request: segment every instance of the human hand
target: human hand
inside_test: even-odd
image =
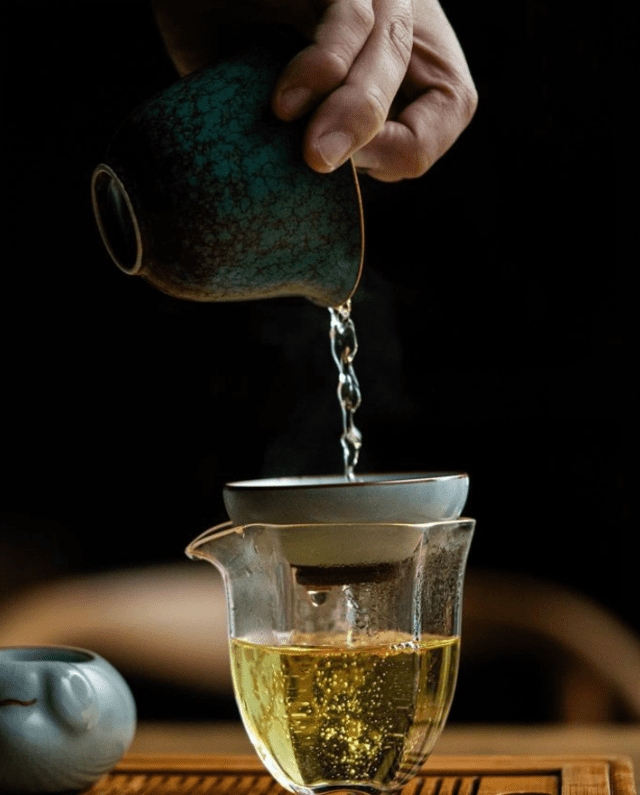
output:
[[[304,140],[304,157],[310,168],[328,174],[352,156],[356,166],[378,180],[390,182],[422,176],[451,146],[473,117],[478,97],[462,49],[437,0],[247,0],[234,3],[233,9],[212,0],[155,0],[156,17],[168,51],[182,75],[207,63],[214,54],[213,38],[206,32],[213,20],[254,19],[289,22],[308,36],[311,43],[291,60],[276,83],[272,101],[274,113],[287,122],[310,112]]]

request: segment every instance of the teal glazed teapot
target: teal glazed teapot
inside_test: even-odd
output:
[[[363,220],[357,176],[351,160],[331,174],[317,174],[303,161],[302,144],[305,119],[292,122],[278,121],[271,109],[271,95],[277,78],[298,47],[281,27],[269,31],[268,41],[204,68],[180,80],[133,112],[116,133],[103,162],[94,169],[91,186],[94,213],[102,239],[114,263],[127,274],[142,276],[159,289],[174,296],[197,301],[233,301],[285,296],[302,296],[321,306],[338,306],[352,296],[360,278],[363,254]]]

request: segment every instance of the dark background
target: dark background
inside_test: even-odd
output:
[[[389,186],[361,178],[368,236],[364,278],[353,307],[361,347],[355,364],[364,396],[357,420],[365,441],[359,471],[467,470],[473,484],[465,513],[478,519],[470,566],[551,579],[591,597],[640,631],[634,596],[638,561],[630,502],[631,462],[626,442],[635,430],[630,393],[632,362],[630,293],[615,182],[616,169],[624,160],[624,118],[614,93],[625,56],[605,0],[568,1],[522,0],[487,4],[443,3],[469,60],[481,101],[474,121],[448,154],[422,179]],[[340,471],[340,416],[335,394],[336,374],[329,350],[327,313],[302,300],[206,305],[173,300],[114,268],[99,240],[90,205],[89,179],[119,121],[133,108],[175,79],[145,2],[16,2],[3,4],[5,229],[2,250],[1,314],[2,352],[1,594],[6,597],[43,578],[157,561],[181,560],[185,544],[206,527],[225,519],[220,490],[227,479]]]

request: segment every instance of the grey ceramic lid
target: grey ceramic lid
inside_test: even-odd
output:
[[[467,498],[469,483],[468,474],[460,472],[444,472],[440,473],[363,474],[352,482],[339,475],[276,478],[233,482],[226,484],[223,493],[225,505],[232,523],[239,525],[252,523],[301,524],[312,522],[352,522],[420,523],[458,518],[461,514]]]

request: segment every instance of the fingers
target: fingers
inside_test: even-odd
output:
[[[275,86],[273,110],[282,120],[290,120],[301,115],[329,92],[339,86],[348,74],[355,59],[364,45],[374,25],[373,13],[370,0],[332,0],[315,30],[313,43],[295,57],[285,69]]]
[[[452,30],[437,3],[433,3],[432,8],[439,13],[430,16],[428,26],[417,21],[413,53],[403,88],[405,95],[405,105],[393,120],[388,120],[376,138],[354,155],[354,162],[357,168],[382,181],[394,181],[422,176],[453,144],[470,122],[476,110],[478,101],[477,93],[462,50]]]
[[[365,169],[370,176],[382,181],[394,181],[422,176],[452,145],[471,120],[477,107],[477,93],[462,49],[454,32],[437,0],[415,0],[414,13],[414,38],[413,51],[401,93],[397,98],[399,110],[392,120],[388,120],[378,135],[354,156],[354,162],[360,170]]]
[[[475,110],[477,99],[472,85],[462,82],[455,86],[431,88],[403,111],[395,121],[387,121],[380,133],[367,145],[353,155],[353,162],[358,169],[381,181],[392,182],[422,176],[452,145],[469,123]]]
[[[478,99],[460,44],[437,0],[235,0],[230,16],[253,14],[258,10],[313,34],[313,42],[290,62],[278,80],[272,99],[274,112],[285,121],[314,110],[305,133],[304,156],[309,166],[322,173],[332,171],[352,156],[357,167],[384,182],[420,176],[453,144],[472,118]],[[215,43],[211,34],[227,4],[218,0],[152,0],[160,32],[180,74],[187,74],[210,60]],[[325,10],[316,26],[318,5]]]
[[[274,93],[274,111],[283,119],[295,118],[321,101],[308,125],[303,153],[309,165],[324,174],[337,168],[354,152],[366,144],[383,128],[392,102],[405,75],[411,54],[413,34],[413,17],[411,0],[333,0],[316,31],[315,42],[293,59],[279,80]]]

